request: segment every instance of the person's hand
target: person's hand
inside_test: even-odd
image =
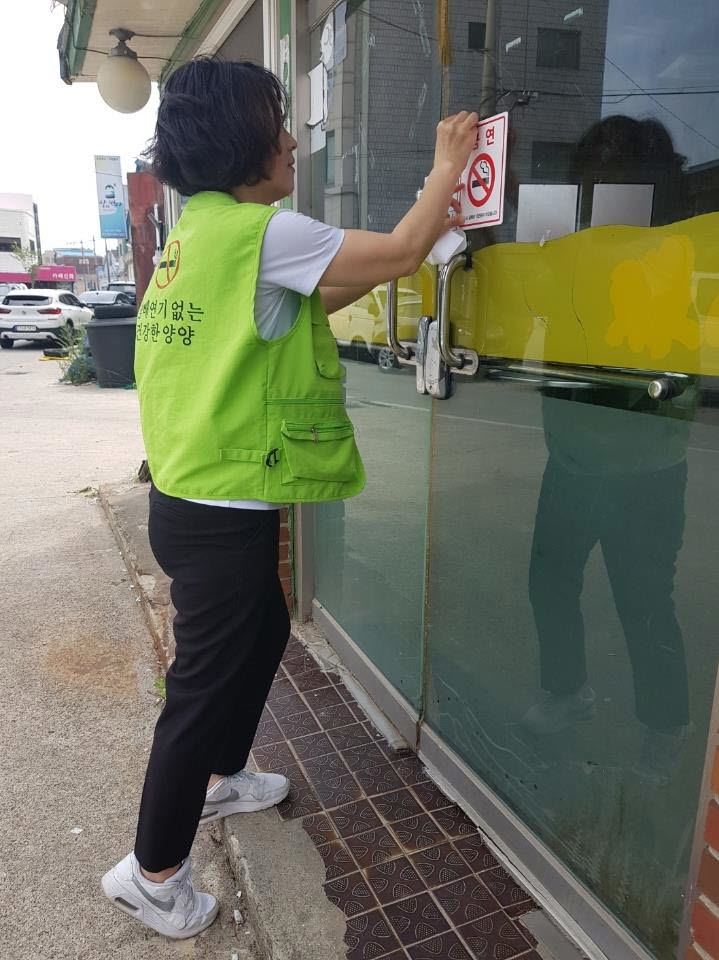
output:
[[[455,195],[450,202],[450,211],[447,216],[441,233],[444,233],[453,228],[462,226],[465,221],[464,217],[461,212],[461,201]],[[463,189],[463,185],[459,185],[455,192],[458,193]]]
[[[466,166],[470,153],[476,144],[479,117],[476,112],[463,111],[457,114],[443,119],[437,126],[436,143],[434,165],[439,168],[450,168],[455,176],[459,176]]]

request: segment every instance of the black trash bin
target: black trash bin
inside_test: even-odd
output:
[[[134,370],[135,340],[136,332],[136,307],[129,305],[99,305],[94,308],[94,319],[88,322],[86,328],[91,352],[95,362],[98,385],[102,387],[130,387],[135,383]]]

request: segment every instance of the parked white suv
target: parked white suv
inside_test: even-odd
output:
[[[82,304],[75,295],[68,291],[36,288],[28,290],[9,293],[0,299],[0,349],[11,349],[16,340],[51,341],[60,342],[63,332],[81,328],[93,317],[93,311]]]

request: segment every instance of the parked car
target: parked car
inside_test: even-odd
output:
[[[386,288],[382,286],[374,289],[354,303],[332,314],[329,319],[330,327],[338,345],[340,355],[356,360],[369,360],[377,363],[381,370],[388,371],[400,368],[400,364],[387,344],[386,325]],[[420,291],[408,286],[400,286],[398,293],[398,302],[400,319],[399,332],[401,339],[415,340],[417,323],[422,311],[422,296]]]
[[[104,290],[86,291],[78,296],[83,305],[88,307],[93,308],[99,305],[107,306],[120,304],[125,305],[134,305],[134,298],[127,293],[122,291],[108,289]]]
[[[51,289],[34,288],[30,290],[10,292],[0,300],[0,348],[9,349],[13,347],[16,340],[51,341],[61,343],[64,335],[73,330],[82,328],[93,318],[93,311],[82,304],[75,295],[68,291]]]
[[[21,282],[4,282],[0,284],[0,297],[1,297],[15,290],[28,290],[28,284]]]
[[[126,281],[113,281],[108,284],[107,289],[111,291],[118,291],[128,295],[132,304],[136,305],[136,286],[134,282]]]

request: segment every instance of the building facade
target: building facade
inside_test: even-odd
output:
[[[31,196],[26,194],[0,193],[0,283],[15,282],[28,282],[30,278],[25,265],[11,252],[18,246],[39,258],[40,242],[39,217],[37,207]]]
[[[446,271],[428,267],[398,283],[396,328],[385,310],[397,291],[378,290],[330,319],[347,359],[347,394],[369,477],[364,494],[348,503],[301,507],[294,513],[294,583],[298,617],[313,620],[385,714],[479,824],[503,860],[589,957],[619,960],[719,960],[717,605],[714,583],[719,535],[714,499],[719,448],[719,215],[718,8],[708,0],[680,8],[666,0],[604,0],[582,5],[562,0],[217,0],[182,0],[171,24],[141,3],[126,2],[124,21],[140,34],[183,33],[180,41],[135,38],[139,54],[176,61],[213,50],[263,61],[283,79],[290,93],[292,129],[299,142],[295,208],[341,226],[389,231],[408,208],[431,167],[436,123],[460,107],[509,116],[503,223],[470,233],[468,254]],[[90,21],[81,3],[70,3],[63,47],[67,74],[93,76],[102,57],[95,53],[113,22],[112,4],[98,0]],[[437,385],[430,390],[419,347],[427,316],[443,345]],[[164,207],[170,226],[182,201],[168,193]]]

